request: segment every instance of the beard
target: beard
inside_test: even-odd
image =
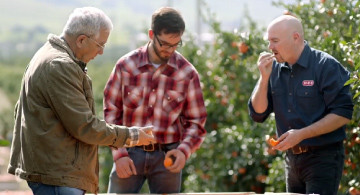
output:
[[[161,61],[162,63],[166,63],[170,58],[171,55],[170,55],[167,57],[162,56],[161,53],[155,45],[155,43],[152,44],[152,45],[155,53]]]

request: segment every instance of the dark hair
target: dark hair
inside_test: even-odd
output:
[[[176,10],[172,8],[168,7],[162,7],[154,12],[152,16],[151,30],[152,29],[154,33],[155,34],[159,34],[163,33],[168,34],[177,34],[175,33],[181,34],[184,32],[185,28],[185,23],[180,13]]]

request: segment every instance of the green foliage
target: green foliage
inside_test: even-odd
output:
[[[105,64],[103,64],[100,66],[92,66],[92,64],[88,66],[88,75],[91,76],[94,95],[95,107],[95,111],[97,112],[97,116],[102,119],[103,119],[103,91],[106,83],[115,64],[115,61],[114,64],[109,63]]]
[[[15,103],[18,97],[21,85],[20,82],[22,78],[22,76],[26,66],[26,63],[22,68],[21,66],[17,67],[16,66],[6,65],[0,64],[1,79],[0,80],[0,87],[4,92],[5,90],[6,94],[12,103]]]
[[[202,146],[189,160],[184,170],[184,192],[198,192],[209,191],[213,192],[232,191],[253,191],[262,194],[265,190],[268,179],[270,165],[273,159],[280,154],[270,149],[267,143],[268,138],[275,135],[275,126],[273,116],[267,123],[259,124],[252,122],[248,115],[247,103],[258,77],[258,72],[256,64],[257,54],[267,49],[267,45],[263,38],[263,30],[258,30],[256,24],[251,21],[248,33],[243,29],[227,32],[221,31],[219,23],[210,19],[209,21],[216,39],[210,44],[205,44],[202,49],[193,43],[196,41],[189,41],[185,48],[181,52],[194,64],[201,75],[204,97],[208,113],[208,117],[206,127],[208,134]],[[276,190],[284,192],[284,185],[277,185]],[[284,183],[281,176],[280,181]]]
[[[99,191],[102,192],[107,192],[109,177],[113,164],[113,159],[111,153],[110,148],[105,146],[101,146],[100,148],[99,146],[99,157],[100,171],[99,175],[100,179],[99,184]]]
[[[105,85],[112,70],[114,66],[116,61],[112,64],[109,59],[108,62],[99,64],[91,62],[91,64],[88,64],[88,75],[91,77],[92,81],[94,95],[95,107],[96,115],[101,119],[103,119],[103,92]],[[99,184],[99,188],[100,192],[107,192],[109,177],[110,172],[113,164],[113,160],[111,152],[109,147],[105,146],[99,146],[99,159],[100,169],[99,178],[100,176]],[[103,58],[102,56],[99,58]]]
[[[9,146],[10,145],[10,141],[4,139],[0,139],[0,147],[3,146]]]
[[[0,95],[3,95],[2,99],[7,101],[1,102],[3,109],[0,112],[0,138],[9,139],[12,134],[11,132],[13,128],[14,123],[13,110],[16,100],[17,100],[20,89],[20,83],[24,69],[23,67],[10,65],[9,63],[2,64],[1,62],[0,67],[0,74],[1,72],[0,81]]]

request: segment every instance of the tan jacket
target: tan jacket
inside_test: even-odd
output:
[[[49,35],[48,40],[45,44],[35,55],[29,64],[23,78],[20,96],[15,109],[15,122],[10,161],[8,172],[28,181],[40,182],[45,184],[78,188],[94,193],[98,191],[98,174],[99,170],[98,155],[98,145],[122,147],[129,136],[128,128],[121,126],[110,125],[95,116],[91,79],[84,71],[86,64],[78,61],[64,40],[54,35]]]

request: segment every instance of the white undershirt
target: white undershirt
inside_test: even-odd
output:
[[[153,63],[151,64],[156,68],[157,68],[162,64],[157,64]]]

